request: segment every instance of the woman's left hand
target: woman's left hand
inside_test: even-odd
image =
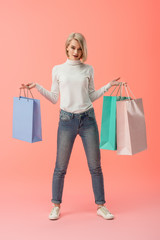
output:
[[[111,86],[116,86],[120,85],[121,82],[117,82],[120,78],[120,77],[110,82]]]

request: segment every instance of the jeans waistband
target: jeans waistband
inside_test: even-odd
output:
[[[65,111],[62,109],[60,109],[60,113],[64,113],[69,115],[73,118],[74,117],[84,116],[90,114],[88,113],[94,112],[94,108],[90,108],[90,109],[84,112],[80,113],[73,113]]]

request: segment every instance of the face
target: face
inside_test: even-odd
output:
[[[81,58],[82,54],[82,48],[80,46],[79,42],[77,40],[73,39],[72,39],[68,47],[67,46],[68,54],[68,58],[71,60],[79,60]]]

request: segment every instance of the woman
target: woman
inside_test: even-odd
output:
[[[120,84],[118,81],[120,77],[110,82],[96,91],[94,87],[94,71],[92,66],[84,63],[87,58],[87,47],[85,37],[80,33],[71,33],[68,37],[65,44],[65,48],[67,59],[65,63],[54,66],[52,70],[52,82],[51,91],[48,91],[37,83],[29,83],[25,85],[23,83],[21,88],[28,88],[30,89],[36,87],[40,93],[54,104],[56,104],[59,98],[59,92],[60,94],[60,108],[59,123],[57,135],[57,153],[52,185],[52,197],[51,202],[53,203],[53,207],[49,215],[49,219],[58,219],[60,214],[60,205],[62,201],[62,195],[65,176],[75,138],[79,134],[83,143],[92,180],[92,184],[96,205],[97,203],[97,215],[101,216],[106,219],[113,219],[114,215],[109,212],[105,205],[105,200],[103,176],[100,159],[99,136],[95,114],[92,102],[101,97],[111,86],[115,86]]]

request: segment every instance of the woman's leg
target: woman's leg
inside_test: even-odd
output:
[[[62,195],[64,183],[64,180],[68,165],[72,149],[74,141],[76,137],[76,134],[74,133],[72,124],[71,124],[68,122],[72,120],[68,120],[66,125],[62,123],[63,124],[59,124],[57,138],[57,153],[55,167],[53,175],[52,186],[52,197],[51,202],[59,206],[62,201]]]
[[[97,123],[95,118],[93,114],[91,117],[88,117],[84,119],[82,127],[79,134],[80,134],[82,140],[86,155],[89,169],[91,174],[92,180],[92,185],[95,198],[95,203],[99,205],[103,205],[106,201],[105,200],[104,186],[103,175],[101,167],[101,163],[100,158],[101,160],[99,145],[99,135]]]

